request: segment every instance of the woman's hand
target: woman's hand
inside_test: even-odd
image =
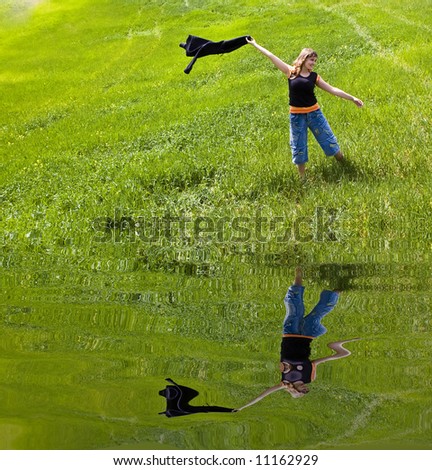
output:
[[[252,45],[256,45],[256,42],[253,37],[249,36],[247,36],[246,39],[247,43],[251,44]]]
[[[363,101],[355,97],[353,97],[353,101],[357,107],[362,108],[364,104]]]

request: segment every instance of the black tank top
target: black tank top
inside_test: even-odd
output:
[[[308,77],[304,77],[300,75],[296,76],[298,77],[288,79],[289,89],[289,105],[296,107],[309,107],[314,105],[317,103],[317,99],[314,93],[314,90],[318,75],[316,72],[311,72]]]
[[[287,336],[282,338],[280,361],[291,365],[291,370],[288,372],[282,372],[282,381],[293,383],[297,381],[301,381],[305,383],[310,383],[312,379],[313,368],[312,363],[309,358],[311,353],[311,346],[312,338],[306,337]]]

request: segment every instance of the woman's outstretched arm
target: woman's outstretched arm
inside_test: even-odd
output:
[[[346,340],[335,342],[329,343],[327,346],[336,352],[336,354],[322,358],[316,359],[311,362],[316,366],[321,363],[327,362],[327,361],[340,359],[348,356],[352,353],[349,350],[343,347],[343,344],[348,342],[357,341],[362,338],[355,338],[353,339]]]
[[[256,43],[256,41],[252,38],[250,39],[246,39],[248,43],[255,47],[259,51],[265,56],[283,73],[288,77],[289,77],[294,68],[288,64],[283,61],[272,53],[263,47]]]
[[[268,389],[267,389],[257,397],[245,405],[239,408],[234,409],[233,411],[235,412],[240,411],[247,407],[251,406],[258,402],[267,396],[279,390],[285,389],[286,387],[287,386],[281,383],[279,384],[274,386]]]
[[[334,87],[327,83],[321,78],[320,79],[317,83],[317,86],[327,92],[338,97],[351,101],[353,101],[358,107],[362,107],[364,103],[359,99],[349,94],[338,88]]]

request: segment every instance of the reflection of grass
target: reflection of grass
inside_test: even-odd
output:
[[[280,323],[284,315],[283,296],[293,274],[291,267],[265,266],[245,264],[234,269],[228,265],[212,276],[156,272],[91,272],[45,267],[5,271],[3,292],[9,306],[2,309],[2,334],[0,374],[7,382],[4,401],[0,407],[7,423],[14,423],[23,430],[0,443],[5,447],[94,448],[273,448],[383,448],[392,447],[404,437],[406,448],[429,446],[424,438],[430,426],[430,372],[427,310],[430,298],[425,290],[410,289],[409,293],[399,292],[399,281],[409,266],[403,266],[398,272],[385,265],[330,265],[320,273],[320,266],[305,266],[305,301],[307,309],[311,308],[332,272],[352,272],[355,276],[355,288],[343,294],[334,312],[324,319],[329,333],[313,342],[313,357],[322,357],[330,353],[326,343],[344,338],[362,337],[361,341],[350,343],[351,357],[319,366],[317,377],[308,396],[301,400],[293,400],[284,392],[279,392],[237,415],[199,415],[183,419],[169,419],[157,415],[164,407],[164,400],[156,393],[165,386],[164,378],[170,377],[201,392],[194,403],[239,406],[279,380],[278,357]],[[420,280],[427,268],[415,267],[408,279]],[[68,424],[67,430],[60,427],[59,421]],[[371,279],[382,282],[378,287]]]
[[[85,446],[90,438],[80,431],[91,420],[98,438],[94,446],[134,447],[147,445],[207,448],[215,441],[222,446],[260,448],[265,433],[267,447],[300,447],[325,442],[330,447],[395,447],[404,436],[382,440],[391,428],[408,429],[404,437],[422,446],[418,436],[430,428],[430,418],[418,408],[427,405],[421,396],[381,398],[388,386],[383,377],[408,377],[423,391],[424,350],[421,335],[427,331],[429,268],[424,259],[431,232],[431,162],[426,149],[431,148],[430,63],[430,27],[425,2],[360,2],[337,4],[327,1],[286,3],[281,1],[201,2],[199,11],[183,2],[55,1],[45,2],[0,2],[1,166],[1,222],[2,264],[7,268],[30,267],[29,274],[10,280],[5,289],[11,310],[6,311],[4,349],[23,351],[19,360],[23,381],[38,382],[33,399],[57,394],[62,385],[68,388],[59,400],[77,422],[69,436],[53,425],[49,445],[60,446],[72,435],[84,438],[74,444]],[[140,394],[142,389],[158,390],[166,370],[175,378],[192,379],[208,401],[239,404],[272,383],[278,344],[270,337],[279,328],[282,296],[297,263],[305,266],[305,277],[315,291],[337,281],[350,291],[337,307],[344,315],[329,318],[327,325],[352,336],[395,338],[395,344],[356,345],[357,355],[324,371],[314,393],[317,400],[290,402],[286,417],[281,415],[280,397],[271,397],[241,419],[213,416],[211,429],[207,417],[196,417],[196,428],[146,415],[163,407],[157,394],[150,399]],[[318,72],[329,82],[365,100],[364,110],[317,90],[318,97],[348,159],[341,165],[325,158],[311,138],[307,182],[300,182],[289,156],[286,81],[259,53],[246,46],[230,55],[202,58],[188,77],[182,71],[189,61],[177,44],[191,33],[218,40],[248,33],[284,59],[291,62],[304,45],[319,51]],[[240,244],[232,240],[240,232],[227,222],[222,239],[207,231],[208,240],[163,234],[153,243],[142,241],[139,227],[129,222],[171,217],[241,220],[252,235]],[[48,353],[53,370],[85,351],[85,357],[64,376],[46,373],[53,383],[28,372],[35,355]],[[255,225],[257,216],[281,221],[274,233],[265,225],[266,243],[256,240]],[[8,392],[10,403],[28,398],[26,387],[15,383]],[[331,230],[317,235],[318,214],[332,218]],[[16,355],[2,362],[4,375],[16,374]],[[333,371],[339,370],[342,383],[336,392],[329,391]],[[354,422],[348,443],[337,439],[346,424]],[[423,420],[417,429],[407,416],[406,409]],[[131,419],[119,428],[113,424],[119,414]],[[132,271],[144,271],[144,278],[120,277]],[[420,300],[402,295],[405,288],[420,294]],[[381,370],[376,390],[367,380]],[[395,353],[409,330],[405,344],[406,355]],[[117,440],[111,441],[105,423],[112,425]],[[352,366],[366,374],[353,381]],[[396,300],[404,313],[394,318]],[[402,365],[390,372],[386,369],[396,360]],[[288,419],[293,416],[305,426],[301,429]],[[419,361],[420,369],[410,368],[412,357]],[[76,399],[74,384],[79,383],[82,396]],[[92,394],[94,387],[100,391],[100,403]],[[326,416],[316,415],[317,402]],[[300,220],[303,233],[294,230]]]

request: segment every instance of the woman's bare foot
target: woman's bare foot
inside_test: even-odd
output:
[[[297,166],[300,178],[302,179],[305,177],[305,173],[306,167],[305,169],[305,164],[297,164]]]
[[[344,156],[341,150],[339,150],[334,156],[337,161],[342,161],[344,160]]]

